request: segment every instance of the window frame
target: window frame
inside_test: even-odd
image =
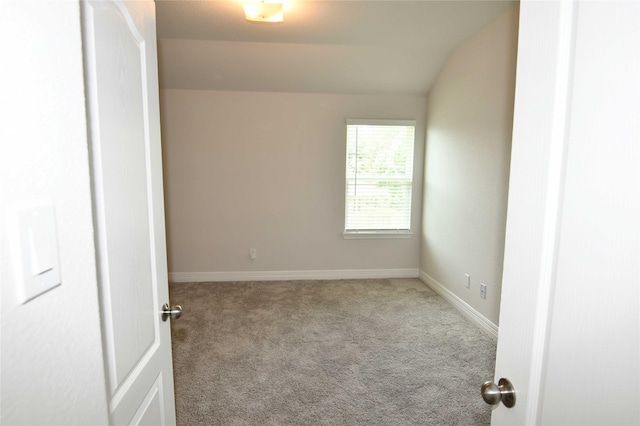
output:
[[[413,119],[346,119],[345,124],[345,138],[344,197],[345,202],[343,215],[344,226],[342,234],[344,239],[377,239],[400,238],[412,238],[413,234],[413,227],[412,212],[413,210],[414,174],[417,125],[417,120]],[[411,165],[410,182],[409,223],[408,229],[347,229],[347,222],[349,187],[350,178],[348,173],[349,161],[349,126],[355,125],[394,126],[413,127],[413,140],[411,146]]]

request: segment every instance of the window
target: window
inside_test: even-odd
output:
[[[345,238],[372,237],[395,237],[410,236],[411,224],[411,208],[415,120],[357,120],[347,119],[347,147],[345,205]]]

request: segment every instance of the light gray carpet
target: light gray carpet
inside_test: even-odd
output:
[[[488,425],[491,409],[481,400],[480,385],[492,378],[495,360],[495,342],[455,310],[442,298],[417,279],[203,283],[171,283],[171,303],[183,305],[184,315],[172,324],[177,425]]]

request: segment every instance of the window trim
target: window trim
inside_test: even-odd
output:
[[[344,191],[345,201],[343,219],[345,227],[342,233],[343,239],[402,239],[413,238],[413,221],[410,217],[409,224],[409,229],[396,229],[398,230],[388,229],[376,230],[372,229],[360,230],[346,230],[347,194],[346,188],[347,184],[347,179],[345,174],[345,180]],[[414,137],[412,151],[413,151],[412,160],[413,162],[412,169],[415,164],[415,151],[417,120],[413,119],[353,119],[347,118],[345,122],[347,130],[349,125],[368,125],[391,126],[412,126],[414,129]],[[411,190],[413,194],[415,173],[411,179]],[[412,217],[413,205],[413,195],[412,193],[411,208],[409,213]],[[345,142],[345,149],[348,150],[348,144]]]
[[[392,119],[346,119],[346,125],[373,125],[396,126],[411,126],[416,127],[417,120],[413,119],[402,119],[398,120]]]
[[[400,230],[396,231],[392,230],[382,230],[374,231],[376,230],[356,231],[346,231],[346,230],[342,232],[343,239],[404,239],[413,238],[413,232],[410,230]]]

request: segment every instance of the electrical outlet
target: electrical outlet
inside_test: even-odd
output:
[[[465,286],[466,288],[470,288],[470,283],[471,279],[469,274],[465,274]]]
[[[486,285],[482,283],[480,283],[480,296],[482,299],[486,299]]]
[[[257,255],[257,252],[255,248],[251,248],[249,252],[249,256],[252,261],[256,259]]]

